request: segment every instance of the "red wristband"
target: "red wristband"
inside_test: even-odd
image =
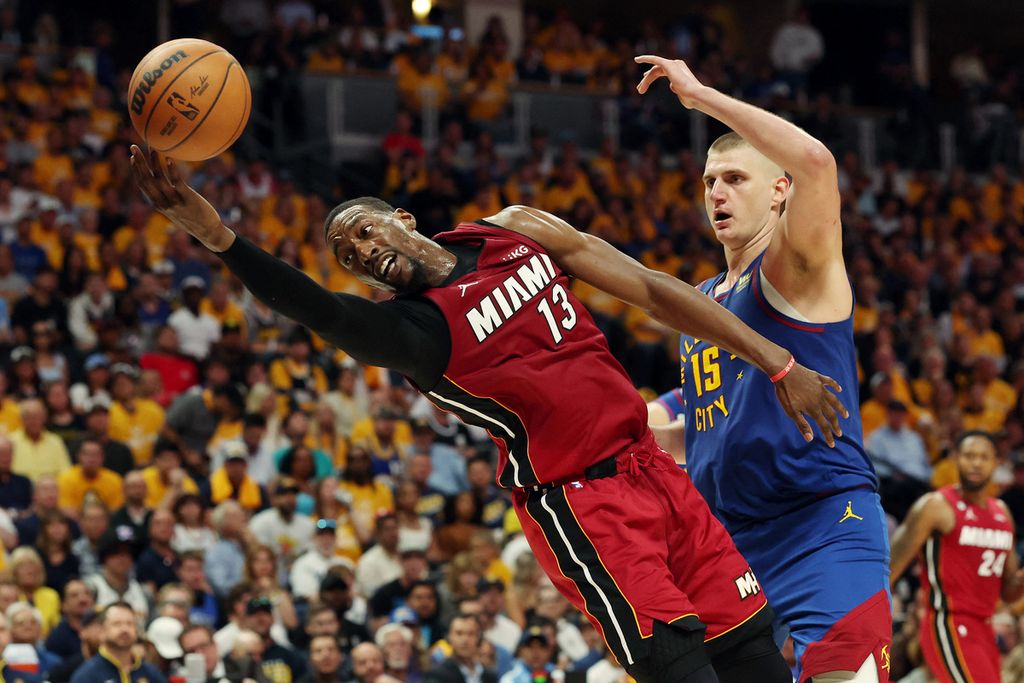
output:
[[[774,384],[786,377],[795,365],[795,359],[792,354],[787,364],[776,374],[770,377],[770,381]]]

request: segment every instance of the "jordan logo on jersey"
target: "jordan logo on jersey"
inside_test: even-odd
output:
[[[552,262],[546,254],[539,254],[532,257],[482,299],[478,304],[466,313],[466,318],[478,342],[482,342],[489,336],[555,279],[556,275]]]
[[[844,515],[839,521],[839,523],[844,522],[849,519],[854,519],[863,521],[863,517],[855,514],[852,509],[852,501],[848,501]]]
[[[467,289],[477,284],[480,281],[476,281],[468,283],[456,285],[460,288],[461,297],[464,297]]]

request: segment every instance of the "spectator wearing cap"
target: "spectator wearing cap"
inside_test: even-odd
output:
[[[284,647],[273,640],[271,630],[274,623],[273,606],[271,600],[265,597],[255,597],[248,602],[246,624],[246,628],[255,632],[260,638],[261,650],[259,659],[261,671],[271,683],[289,683],[302,677],[307,671],[307,666],[303,658],[290,648]]]
[[[393,513],[384,513],[377,518],[375,529],[376,544],[362,555],[357,564],[355,576],[355,587],[357,592],[364,597],[370,597],[382,586],[398,578],[402,573],[402,567],[398,550],[399,528],[397,519]]]
[[[84,361],[85,381],[72,385],[69,392],[73,407],[79,411],[84,412],[89,401],[95,399],[105,401],[108,406],[111,399],[109,392],[110,374],[110,359],[105,353],[92,353]]]
[[[110,437],[109,431],[110,401],[102,396],[97,396],[87,400],[84,406],[84,413],[85,433],[83,439],[71,445],[72,452],[76,452],[82,443],[87,440],[100,444],[103,454],[103,466],[123,477],[136,467],[133,454],[127,445]]]
[[[413,420],[412,425],[413,444],[411,450],[411,455],[422,454],[429,457],[430,465],[426,480],[421,482],[422,475],[413,477],[419,486],[421,499],[426,497],[429,488],[445,496],[452,496],[469,488],[466,470],[466,460],[454,447],[436,441],[436,434],[429,419],[421,417]]]
[[[37,398],[41,396],[41,388],[36,361],[36,350],[29,346],[23,345],[12,349],[10,356],[10,372],[13,395],[20,400],[32,398]]]
[[[374,475],[399,476],[401,464],[405,461],[412,440],[410,428],[401,411],[393,406],[382,404],[373,411],[371,419],[362,421],[356,424],[350,438],[353,443],[361,443],[367,447],[372,457],[372,470]]]
[[[98,549],[100,540],[109,527],[110,514],[107,507],[97,501],[88,501],[82,505],[79,521],[81,535],[71,543],[71,551],[79,560],[79,576],[86,577],[98,571],[100,566],[98,555]]]
[[[141,471],[146,482],[147,490],[146,506],[151,509],[156,509],[170,499],[172,500],[182,493],[199,493],[199,488],[182,467],[182,454],[178,447],[170,441],[159,439],[154,447],[153,464]]]
[[[71,679],[72,683],[94,683],[98,681],[114,680],[124,683],[167,683],[166,677],[156,667],[135,657],[133,647],[138,640],[137,607],[127,602],[117,601],[110,604],[102,615],[103,634],[102,643],[97,655],[87,660]]]
[[[328,390],[327,378],[322,368],[310,361],[311,339],[308,332],[303,327],[296,327],[288,337],[285,356],[272,361],[268,370],[268,377],[271,384],[279,393],[279,404],[282,414],[297,409],[309,413],[313,411],[320,397],[326,394]]]
[[[60,337],[63,338],[67,319],[67,310],[63,300],[58,291],[58,280],[56,272],[51,268],[44,266],[37,271],[33,277],[33,283],[29,293],[15,304],[11,316],[11,323],[17,343],[25,344],[30,340],[29,331],[34,323],[41,321],[50,321],[60,333]]]
[[[12,442],[7,436],[0,434],[0,506],[14,516],[29,509],[32,503],[32,483],[26,476],[12,472],[14,451]]]
[[[388,621],[390,615],[395,608],[405,605],[410,592],[413,586],[427,578],[429,567],[424,549],[418,546],[400,547],[401,575],[394,580],[383,585],[374,592],[369,601],[371,617],[369,630],[374,631]]]
[[[329,569],[319,588],[318,604],[327,607],[333,611],[340,629],[337,635],[344,652],[348,653],[358,644],[371,639],[365,626],[367,609],[366,601],[353,593],[354,574],[347,565],[338,565]]]
[[[200,487],[200,495],[207,506],[212,507],[229,500],[237,502],[246,512],[253,514],[266,508],[268,503],[265,491],[249,474],[250,460],[247,444],[244,439],[225,441],[217,451],[221,464]]]
[[[57,435],[45,430],[47,416],[45,407],[40,400],[31,399],[23,402],[21,406],[22,429],[11,435],[14,452],[12,470],[35,481],[44,476],[56,476],[72,466],[65,443]]]
[[[290,582],[293,594],[300,599],[310,600],[317,595],[321,583],[330,568],[335,565],[350,564],[350,560],[335,554],[335,542],[338,523],[333,519],[320,519],[316,522],[312,548],[296,559],[291,569]]]
[[[246,516],[240,504],[234,500],[225,500],[214,508],[211,517],[212,524],[218,538],[205,552],[205,573],[214,592],[219,598],[225,598],[234,586],[243,579],[245,567],[245,552],[243,546],[247,539]]]
[[[903,402],[893,399],[888,402],[886,424],[875,430],[864,444],[883,486],[883,498],[889,511],[905,513],[913,502],[930,488],[932,469],[924,441],[920,435],[908,426],[908,409]]]
[[[222,441],[213,451],[210,466],[212,472],[220,469],[226,462],[230,453],[240,455],[246,462],[246,475],[262,486],[271,481],[277,474],[277,468],[270,449],[264,447],[264,438],[268,431],[267,419],[261,414],[254,412],[246,412],[242,419],[242,433],[240,438]]]
[[[140,618],[145,619],[149,612],[149,601],[146,593],[141,584],[132,577],[135,555],[138,546],[134,530],[131,526],[117,526],[109,529],[106,536],[101,540],[99,551],[101,566],[101,571],[85,579],[96,594],[96,608],[104,608],[115,603],[123,601],[129,604],[131,608]]]
[[[201,361],[207,357],[211,346],[220,339],[220,325],[216,319],[200,310],[201,305],[206,289],[206,283],[201,277],[193,275],[184,278],[181,283],[182,299],[182,306],[168,318],[168,323],[177,333],[179,340],[181,353]]]
[[[291,563],[299,556],[312,547],[315,524],[309,517],[296,514],[297,498],[300,489],[294,479],[283,475],[275,483],[271,499],[272,507],[253,516],[250,523],[250,530],[257,541],[271,548],[278,557],[279,567],[279,576],[287,576]]]
[[[97,441],[86,439],[79,443],[76,453],[77,464],[62,472],[58,477],[59,506],[65,513],[74,518],[78,518],[83,503],[89,496],[93,496],[111,510],[121,507],[124,502],[122,477],[111,470],[103,467],[104,455],[102,447]]]
[[[41,611],[28,602],[16,602],[7,608],[6,616],[10,626],[10,644],[4,649],[9,653],[11,646],[20,645],[31,647],[34,651],[38,662],[38,671],[44,680],[47,680],[47,675],[51,668],[60,663],[60,658],[47,650],[39,644],[44,633],[44,619]]]
[[[134,536],[141,545],[148,543],[148,533],[149,519],[153,510],[147,506],[148,489],[145,477],[141,471],[133,470],[124,475],[124,491],[125,503],[123,507],[113,512],[110,518],[110,527],[127,526],[132,528]]]
[[[538,681],[550,681],[556,668],[552,660],[555,650],[554,645],[544,628],[538,625],[531,625],[524,631],[515,652],[516,658],[512,670],[501,677],[500,683],[534,683]]]
[[[102,320],[108,320],[114,316],[114,298],[101,274],[91,272],[86,278],[84,291],[71,299],[68,309],[68,327],[73,342],[78,351],[87,352],[94,350],[98,346],[97,323]]]
[[[215,354],[228,368],[231,382],[238,384],[248,384],[248,373],[254,364],[265,370],[265,365],[261,358],[250,352],[248,342],[243,333],[242,323],[234,318],[229,318],[221,324],[221,337],[215,348]]]
[[[434,528],[443,523],[443,516],[446,504],[446,495],[432,486],[428,483],[432,476],[432,461],[429,454],[421,452],[415,452],[410,455],[405,465],[406,481],[416,489],[415,511],[417,515],[427,518]],[[400,492],[401,486],[396,493]]]
[[[177,445],[188,456],[186,463],[199,462],[212,443],[239,437],[242,432],[242,415],[245,407],[243,398],[238,388],[232,384],[220,384],[208,388],[193,390],[178,397],[167,412],[165,426],[160,435]]]
[[[342,473],[338,488],[346,491],[352,499],[351,519],[361,542],[365,545],[373,539],[375,526],[380,515],[393,515],[394,503],[392,491],[385,483],[374,478],[370,454],[368,450],[360,444],[354,444],[349,452],[347,465]]]
[[[110,409],[109,433],[111,438],[123,442],[131,449],[137,465],[142,466],[148,465],[152,459],[154,445],[163,427],[165,420],[164,410],[154,400],[138,397],[139,370],[135,366],[124,363],[117,363],[111,367],[111,393],[114,400]]]
[[[522,635],[522,628],[505,614],[505,584],[500,580],[490,580],[486,578],[481,578],[477,586],[477,594],[481,609],[479,616],[484,633],[485,638],[497,646],[504,648],[507,652],[514,653]]]
[[[81,652],[81,633],[86,615],[94,611],[95,599],[91,590],[85,582],[79,579],[73,579],[64,584],[61,608],[62,618],[55,628],[50,631],[45,643],[46,649],[62,659],[76,655]]]
[[[458,615],[452,620],[448,630],[447,640],[451,647],[451,656],[429,670],[425,679],[426,683],[467,683],[472,680],[482,683],[499,683],[495,671],[485,668],[482,662],[481,645],[483,641],[481,626],[477,618],[471,615]]]
[[[169,325],[161,325],[154,333],[154,349],[140,355],[139,365],[142,370],[155,370],[161,377],[163,393],[158,402],[163,407],[168,407],[182,394],[199,383],[199,373],[197,363],[192,359],[182,354],[179,347],[178,335],[175,329]]]
[[[49,677],[50,683],[68,683],[76,671],[89,659],[96,655],[102,642],[103,628],[101,621],[102,614],[95,610],[90,610],[82,616],[78,633],[80,640],[79,648],[74,652],[62,657],[62,662],[51,669]]]
[[[178,557],[171,544],[174,534],[175,519],[170,509],[161,507],[154,510],[149,518],[147,544],[138,555],[135,564],[135,576],[151,593],[155,593],[166,585],[177,580],[176,566]]]
[[[179,642],[179,638],[185,628],[182,622],[172,617],[160,616],[153,620],[148,627],[145,634],[145,641],[147,653],[146,659],[169,678],[173,664],[184,656],[184,652]]]
[[[232,587],[229,592],[225,601],[228,623],[213,634],[218,653],[223,657],[227,655],[234,649],[239,634],[245,629],[248,613],[248,605],[253,598],[254,590],[253,585],[245,581]],[[271,627],[271,636],[275,642],[285,646],[289,644],[287,632],[283,625],[276,620]]]

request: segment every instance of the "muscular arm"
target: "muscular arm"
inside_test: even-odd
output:
[[[447,364],[450,351],[450,336],[442,316],[428,303],[401,299],[375,303],[357,296],[331,292],[323,288],[304,274],[241,237],[237,237],[228,249],[217,254],[255,296],[274,310],[309,328],[333,345],[344,350],[361,363],[392,368],[410,377],[421,387],[428,388],[437,382]]]
[[[637,88],[643,93],[659,77],[666,76],[670,81],[672,89],[684,106],[698,110],[720,121],[740,135],[754,147],[793,177],[793,188],[788,198],[780,232],[787,246],[810,267],[823,264],[841,257],[841,232],[837,166],[834,157],[824,144],[795,125],[765,110],[743,102],[700,83],[684,63],[652,56],[637,57],[638,62],[654,65]]]
[[[730,351],[770,375],[779,372],[790,360],[790,352],[758,334],[733,314],[691,286],[669,275],[649,269],[599,238],[580,232],[556,216],[530,207],[511,206],[486,220],[529,237],[541,245],[566,272],[626,302],[644,310],[653,318],[675,329]],[[835,382],[797,365],[786,379],[775,385],[780,402],[787,413],[798,425],[808,441],[814,434],[801,414],[806,413],[816,421],[827,442],[834,445],[833,434],[841,434],[836,414],[846,416],[846,411],[835,396],[823,388],[827,386],[840,390]]]
[[[955,519],[952,509],[940,493],[932,492],[920,498],[911,509],[903,523],[895,532],[891,542],[890,581],[893,586],[906,570],[929,536],[935,532],[946,533],[952,529],[955,524]]]

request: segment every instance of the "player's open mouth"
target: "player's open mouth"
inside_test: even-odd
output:
[[[733,218],[731,214],[725,211],[716,210],[713,215],[715,220],[713,220],[715,227],[721,228],[726,227],[727,222]]]
[[[389,253],[382,257],[381,257],[377,263],[377,278],[383,281],[387,281],[388,275],[392,273],[396,264],[397,255],[393,253]]]

